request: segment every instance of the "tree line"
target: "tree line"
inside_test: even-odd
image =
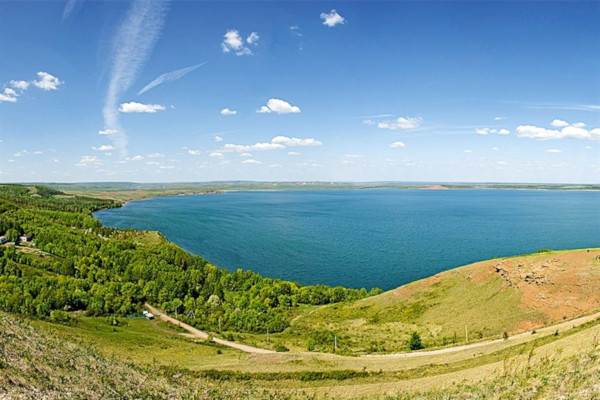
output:
[[[218,329],[245,332],[281,331],[287,327],[294,309],[303,304],[317,305],[354,300],[380,293],[380,289],[365,290],[321,285],[304,286],[294,282],[266,278],[254,272],[238,270],[233,273],[212,265],[200,257],[188,253],[163,239],[159,245],[144,244],[144,232],[132,230],[105,227],[92,216],[92,211],[119,206],[117,202],[78,196],[68,196],[59,191],[41,186],[33,188],[17,185],[0,185],[0,233],[14,235],[33,233],[35,246],[25,248],[0,246],[0,310],[40,317],[49,317],[52,310],[68,311],[83,310],[87,315],[128,314],[140,312],[145,301],[179,315],[184,321],[203,329]]]

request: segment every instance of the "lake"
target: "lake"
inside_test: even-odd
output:
[[[534,252],[542,248],[560,249],[600,247],[600,192],[582,191],[484,190],[322,190],[318,191],[254,191],[186,196],[162,197],[146,200],[129,202],[122,208],[100,211],[94,214],[106,226],[160,231],[170,240],[190,252],[201,256],[213,264],[232,271],[239,268],[250,269],[268,277],[297,281],[303,284],[321,284],[388,289],[452,268],[485,259]]]

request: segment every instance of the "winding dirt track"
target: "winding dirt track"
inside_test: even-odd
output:
[[[164,321],[180,327],[186,330],[194,337],[206,340],[209,338],[209,334],[208,334],[178,320],[164,314],[157,309],[146,303],[145,306],[150,312]],[[213,337],[212,341],[219,344],[249,353],[258,354],[268,354],[275,353],[275,351],[253,347]]]
[[[532,337],[532,340],[538,337],[547,335],[557,331],[561,331],[600,318],[600,312],[598,312],[593,314],[577,318],[554,325],[538,328],[535,333],[539,334],[533,337],[531,331],[527,331],[516,334],[506,339],[496,339],[479,342],[434,350],[412,352],[408,353],[394,353],[388,354],[366,355],[361,357],[377,358],[396,357],[396,358],[411,357],[421,357],[456,352],[484,346],[496,343],[515,340],[525,337]]]
[[[552,332],[565,329],[591,321],[600,317],[600,312],[599,312],[554,325],[537,329],[538,335],[534,336],[528,331],[517,334],[512,336],[507,339],[501,339],[489,340],[470,344],[451,347],[433,350],[412,352],[408,353],[401,353],[370,355],[364,355],[359,357],[378,358],[382,358],[395,357],[393,358],[423,357],[466,350],[506,341],[510,341],[528,336],[532,336],[532,341],[536,337],[544,336]],[[190,332],[191,336],[205,340],[209,338],[208,334],[178,320],[162,313],[157,309],[146,303],[145,305],[153,314],[158,316],[164,321],[180,327]],[[212,341],[219,344],[249,353],[258,354],[272,354],[277,352],[271,350],[263,349],[237,343],[213,337]]]

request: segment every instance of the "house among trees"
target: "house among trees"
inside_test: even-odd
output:
[[[24,234],[18,239],[22,242],[28,242],[32,240],[33,235],[31,234]]]
[[[8,242],[8,240],[5,236],[1,236],[0,239],[0,245],[4,244]]]

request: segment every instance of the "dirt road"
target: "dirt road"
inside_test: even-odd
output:
[[[382,358],[387,357],[395,357],[399,358],[406,357],[421,357],[449,353],[466,350],[474,348],[486,346],[491,344],[514,340],[528,336],[532,336],[532,332],[528,331],[511,336],[506,339],[498,339],[490,340],[463,345],[433,350],[404,353],[399,353],[372,355],[366,355],[362,357]],[[554,332],[563,330],[586,323],[595,319],[600,318],[600,312],[597,313],[581,317],[554,325],[541,328],[536,330],[537,335],[532,337],[535,338],[545,336]]]
[[[157,309],[146,303],[145,306],[150,312],[164,321],[180,327],[189,332],[194,337],[206,340],[209,338],[209,334],[208,334],[178,320],[164,314]],[[275,351],[253,347],[213,337],[212,341],[219,344],[249,353],[258,354],[267,354],[276,353]]]

